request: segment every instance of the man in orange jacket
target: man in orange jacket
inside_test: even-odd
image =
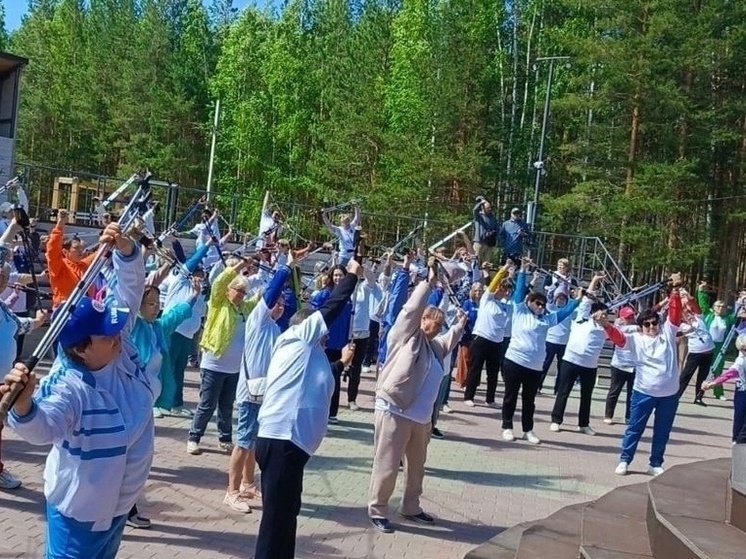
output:
[[[68,218],[68,210],[59,209],[57,223],[50,233],[46,249],[46,255],[53,298],[53,308],[57,308],[63,301],[67,299],[95,257],[95,252],[83,258],[84,248],[83,242],[76,238],[64,239],[65,224]]]

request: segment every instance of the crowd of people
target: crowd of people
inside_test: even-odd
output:
[[[151,523],[136,508],[152,463],[156,420],[168,416],[190,419],[185,452],[198,456],[211,416],[217,411],[217,446],[228,455],[225,507],[246,514],[261,500],[262,516],[254,556],[260,559],[292,559],[306,464],[322,443],[329,423],[336,423],[345,382],[347,408],[359,411],[358,394],[362,373],[373,373],[376,381],[373,410],[374,446],[368,513],[372,527],[385,534],[395,530],[389,503],[401,468],[406,479],[399,515],[412,522],[436,522],[420,505],[429,441],[444,436],[437,426],[440,412],[452,412],[452,379],[463,388],[463,411],[477,405],[477,391],[486,370],[485,405],[500,409],[503,441],[515,441],[514,416],[519,406],[522,438],[534,446],[541,443],[534,424],[535,402],[556,359],[550,433],[566,429],[565,414],[574,385],[580,384],[577,432],[592,437],[591,404],[603,347],[614,345],[604,422],[613,424],[621,391],[626,387],[623,421],[627,424],[615,473],[625,475],[652,413],[656,412],[648,473],[659,476],[679,401],[696,370],[695,404],[705,405],[705,392],[735,379],[733,442],[746,442],[746,336],[737,336],[738,359],[723,373],[722,350],[746,314],[744,293],[730,313],[724,300],[712,302],[704,282],[690,295],[678,274],[671,274],[665,296],[654,307],[618,306],[603,296],[604,273],[596,273],[586,285],[572,275],[570,260],[561,259],[549,274],[523,255],[531,234],[517,207],[500,226],[489,201],[480,197],[474,211],[473,240],[462,233],[452,257],[441,247],[426,255],[417,250],[389,251],[376,260],[359,254],[361,213],[322,216],[339,247],[307,283],[297,269],[312,247],[291,248],[278,212],[263,213],[255,252],[226,253],[216,211],[207,210],[201,222],[186,233],[196,236],[195,252],[187,256],[177,238],[171,239],[175,260],[140,244],[108,217],[99,240],[115,247],[99,280],[73,309],[58,337],[52,369],[40,381],[18,358],[23,334],[47,321],[46,312],[24,317],[8,300],[0,300],[6,375],[2,395],[20,383],[23,387],[7,419],[8,425],[30,444],[51,445],[44,476],[48,526],[47,557],[115,557],[125,525],[146,529]],[[87,253],[81,240],[66,234],[67,213],[61,210],[46,242],[45,255],[55,310],[68,298],[96,255]],[[35,260],[34,248],[17,241],[23,227],[9,217],[0,236],[0,287],[17,296],[31,279],[17,262]],[[200,373],[199,403],[193,412],[184,405],[184,373],[195,355]],[[22,483],[0,464],[0,488],[11,489]],[[505,385],[498,404],[499,379]]]

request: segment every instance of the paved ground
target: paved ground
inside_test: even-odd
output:
[[[595,498],[619,485],[645,480],[650,437],[644,437],[632,474],[625,478],[614,476],[622,425],[606,426],[601,423],[603,389],[597,389],[592,422],[599,435],[591,437],[571,432],[549,433],[549,416],[553,398],[545,396],[538,399],[536,431],[545,441],[536,448],[524,442],[504,443],[501,439],[497,411],[482,405],[469,409],[460,404],[461,391],[454,389],[452,399],[456,413],[442,416],[441,425],[447,439],[430,442],[423,507],[438,519],[434,527],[424,527],[397,520],[397,532],[392,535],[379,535],[368,526],[365,508],[372,457],[372,377],[363,380],[359,412],[341,411],[339,425],[332,426],[319,452],[308,464],[297,538],[297,558],[457,558],[510,525],[526,520],[541,518],[566,505]],[[156,457],[141,509],[154,520],[150,531],[126,530],[119,558],[251,557],[261,514],[261,504],[249,515],[232,512],[221,504],[227,480],[227,456],[218,452],[214,423],[203,441],[204,454],[193,458],[185,452],[188,421],[168,418],[157,421]],[[28,445],[6,429],[2,455],[8,468],[25,480],[22,490],[0,493],[0,557],[41,558],[44,535],[42,472],[46,449]],[[711,401],[706,409],[687,403],[681,405],[667,455],[667,466],[699,459],[729,456],[731,403]],[[198,373],[188,370],[186,400],[196,406]],[[570,399],[568,410],[577,412],[578,399]],[[573,412],[566,419],[570,427],[576,418]],[[685,394],[684,401],[691,402],[691,393]]]

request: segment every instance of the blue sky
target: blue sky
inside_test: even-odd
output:
[[[27,0],[0,0],[0,3],[4,5],[6,17],[6,30],[10,32],[20,27],[22,16],[27,12],[28,6]],[[237,8],[241,9],[250,4],[252,0],[233,0],[233,5]],[[206,5],[211,4],[210,0],[203,0]],[[258,3],[261,5],[267,5],[266,1]]]

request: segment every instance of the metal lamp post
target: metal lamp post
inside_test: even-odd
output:
[[[551,98],[551,92],[555,68],[555,62],[560,61],[567,61],[571,57],[565,56],[555,56],[551,57],[540,57],[535,60],[535,64],[549,60],[549,70],[547,78],[547,82],[539,149],[538,158],[533,165],[536,173],[534,187],[534,195],[533,200],[528,203],[527,214],[527,220],[532,229],[535,230],[537,224],[539,197],[542,177],[546,174],[544,161],[545,157],[545,147],[548,124],[549,111]]]

